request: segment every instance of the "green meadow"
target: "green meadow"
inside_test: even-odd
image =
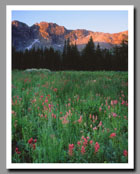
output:
[[[12,109],[11,113],[12,119],[12,163],[128,163],[128,83],[128,72],[102,71],[97,71],[93,72],[89,71],[60,71],[54,72],[42,70],[38,71],[20,71],[12,70]]]

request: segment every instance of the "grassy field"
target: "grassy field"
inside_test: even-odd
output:
[[[86,72],[82,71],[78,72],[74,71],[56,72],[39,71],[37,72],[13,71],[12,74],[12,162],[15,163],[128,163],[128,106],[128,72]]]

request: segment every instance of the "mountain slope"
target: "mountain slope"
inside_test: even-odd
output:
[[[98,42],[102,48],[111,48],[115,45],[119,45],[124,39],[127,40],[128,38],[128,31],[121,32],[112,34],[100,32],[95,32],[82,29],[73,30],[69,30],[64,27],[65,26],[60,26],[54,23],[43,22],[37,23],[33,25],[30,27],[24,23],[17,21],[12,21],[12,44],[17,50],[21,50],[30,49],[33,47],[37,48],[38,47],[44,48],[45,47],[52,47],[56,49],[62,50],[64,45],[64,41],[69,38],[70,39],[70,43],[74,44],[76,43],[79,49],[82,49],[89,40],[90,37],[92,37],[96,45]]]

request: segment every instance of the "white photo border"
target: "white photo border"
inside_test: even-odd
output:
[[[7,5],[6,8],[6,168],[9,169],[134,169],[134,6],[132,5],[89,5],[35,5]],[[111,11],[115,10],[116,11],[127,10],[128,12],[128,68],[128,163],[114,163],[110,164],[98,163],[48,163],[12,163],[12,150],[11,135],[12,131],[11,126],[11,90],[11,79],[12,75],[11,62],[12,57],[11,54],[11,48],[12,38],[11,34],[12,28],[11,29],[12,10],[56,10],[60,11],[65,10],[73,11],[84,10],[82,11],[94,10],[99,11],[97,10]]]

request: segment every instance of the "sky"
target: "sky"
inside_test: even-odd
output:
[[[100,32],[111,33],[115,33],[123,31],[128,30],[128,11],[38,11],[21,11],[15,10],[17,11],[12,11],[12,20],[17,20],[25,23],[30,26],[31,26],[36,23],[43,21],[55,23],[68,29],[85,29],[90,30],[96,32],[96,31]]]

